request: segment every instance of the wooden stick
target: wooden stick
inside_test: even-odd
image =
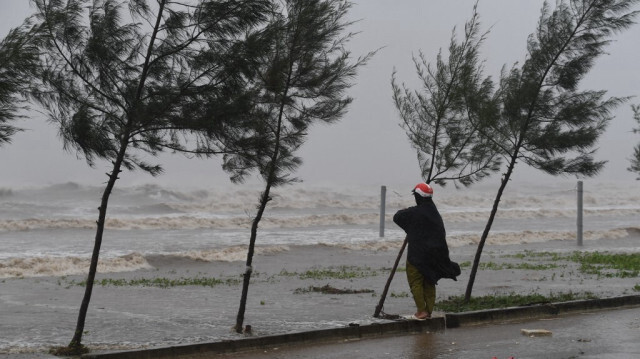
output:
[[[382,310],[385,299],[390,285],[401,258],[406,247],[408,242],[408,238],[405,238],[404,242],[402,245],[393,267],[390,274],[384,289],[379,302],[375,309],[373,316],[376,318],[378,318]]]

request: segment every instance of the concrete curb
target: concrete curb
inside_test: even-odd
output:
[[[423,321],[410,320],[360,325],[311,331],[259,337],[252,337],[244,339],[178,346],[139,350],[84,354],[81,358],[116,358],[121,359],[172,358],[189,355],[229,353],[277,346],[350,340],[376,337],[395,334],[434,331],[441,331],[445,329],[445,317],[441,317]]]
[[[588,300],[582,300],[553,303],[547,303],[528,306],[517,307],[489,310],[473,311],[460,313],[449,313],[445,315],[447,328],[455,328],[463,326],[476,325],[495,322],[541,318],[554,317],[566,313],[597,310],[634,306],[640,306],[640,295],[632,295],[618,297]]]
[[[235,340],[148,349],[84,354],[82,358],[90,359],[112,358],[123,359],[172,358],[191,355],[231,353],[287,345],[294,345],[306,343],[322,343],[378,337],[386,335],[434,331],[440,331],[446,328],[453,328],[497,322],[553,317],[566,313],[590,311],[615,308],[640,306],[640,294],[610,298],[539,304],[528,306],[499,309],[446,314],[445,317],[438,317],[424,321],[396,321],[363,325],[356,324],[352,326],[286,334],[248,338]]]

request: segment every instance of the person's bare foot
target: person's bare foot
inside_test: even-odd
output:
[[[427,312],[416,312],[414,315],[416,318],[421,320],[424,319],[430,318],[432,316]]]

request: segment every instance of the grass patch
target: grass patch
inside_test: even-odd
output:
[[[440,301],[435,304],[436,309],[446,312],[459,312],[503,308],[521,306],[552,302],[560,302],[584,299],[596,299],[597,297],[593,294],[588,292],[582,293],[551,293],[548,297],[537,293],[533,293],[526,295],[522,295],[513,293],[506,295],[502,295],[496,294],[476,297],[472,297],[469,303],[465,304],[463,295],[450,297],[446,300]]]
[[[478,267],[479,270],[543,270],[557,269],[559,265],[554,263],[542,264],[538,263],[534,264],[526,262],[520,263],[498,263],[492,261],[488,262],[481,262]],[[471,267],[471,262],[466,261],[459,264],[461,268],[466,268]]]
[[[574,252],[569,258],[573,261],[580,264],[580,271],[587,274],[593,274],[599,277],[614,277],[627,278],[638,277],[640,274],[640,254],[615,254],[607,252],[602,253],[598,252],[583,253],[579,252]]]
[[[370,289],[362,289],[358,290],[348,289],[347,288],[343,289],[339,289],[331,286],[328,283],[327,285],[320,287],[309,286],[308,288],[299,288],[294,290],[294,294],[303,294],[307,293],[316,292],[324,294],[353,294],[370,293],[374,293],[374,291]]]
[[[390,297],[399,298],[405,298],[409,297],[409,293],[408,293],[404,291],[399,293],[391,292]]]
[[[107,278],[94,281],[94,285],[99,285],[104,287],[109,286],[121,287],[128,286],[136,286],[151,287],[166,288],[184,286],[193,286],[214,287],[218,285],[234,285],[239,284],[242,280],[234,278],[222,279],[204,277],[184,278],[173,279],[162,277],[157,278],[142,278],[126,280],[128,279],[117,279]],[[75,281],[73,280],[68,282],[69,285],[86,286],[86,281]]]
[[[535,252],[528,250],[521,253],[510,255],[505,255],[506,258],[514,258],[523,260],[532,259],[540,259],[547,260],[551,262],[566,261],[574,262],[579,264],[579,272],[586,274],[595,275],[599,277],[605,277],[632,278],[640,276],[640,253],[624,254],[618,254],[607,252],[580,252],[576,251],[570,254],[564,254],[548,252]],[[531,265],[522,263],[513,268],[501,267],[502,265],[497,265],[489,263],[484,266],[481,263],[480,269],[532,269],[537,270],[557,268],[558,264],[541,264]]]
[[[369,267],[342,266],[340,267],[331,267],[324,269],[313,269],[302,272],[290,272],[283,269],[279,274],[282,276],[297,276],[300,280],[313,279],[317,280],[336,279],[352,279],[369,277],[378,275],[378,273]]]
[[[634,291],[636,292],[640,292],[640,284],[636,284],[633,288]]]
[[[524,252],[511,255],[505,255],[502,257],[509,258],[524,259],[528,258],[532,258],[539,259],[541,258],[552,261],[565,260],[567,259],[567,256],[559,253],[549,252],[535,252],[531,250],[525,250]]]

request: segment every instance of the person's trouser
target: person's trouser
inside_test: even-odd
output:
[[[435,285],[428,283],[418,269],[407,261],[406,264],[406,271],[408,283],[414,299],[418,312],[426,312],[430,314],[432,313],[435,304],[436,294],[436,290]]]

